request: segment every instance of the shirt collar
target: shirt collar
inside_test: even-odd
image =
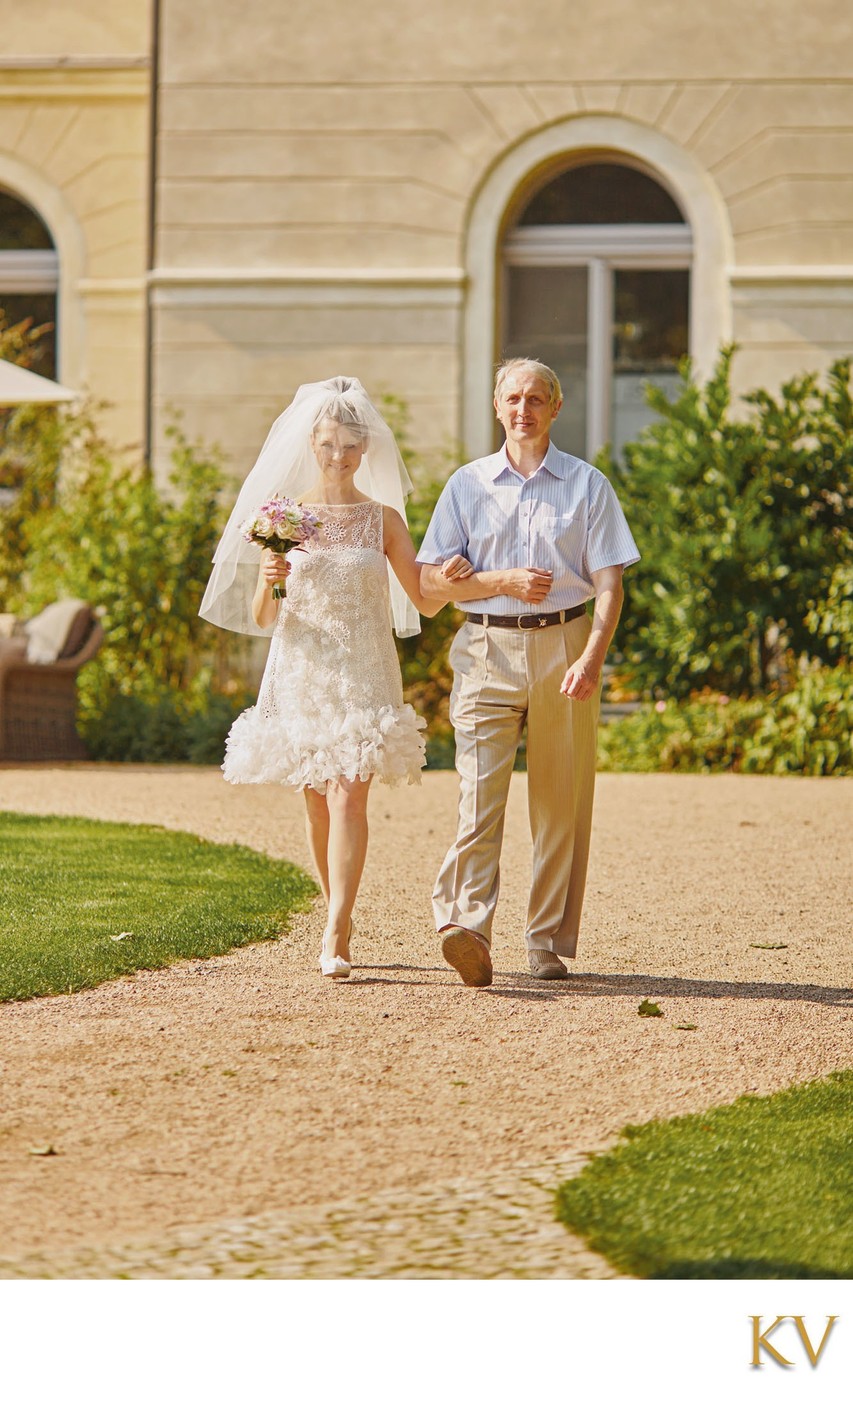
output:
[[[537,470],[544,468],[554,476],[560,479],[566,479],[566,465],[564,461],[564,457],[556,447],[553,442],[549,440],[548,448],[542,462]],[[505,471],[516,472],[509,460],[507,453],[506,442],[492,458],[490,476],[494,481]]]

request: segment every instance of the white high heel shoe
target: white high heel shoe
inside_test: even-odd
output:
[[[346,979],[351,975],[352,963],[337,955],[326,956],[322,947],[319,962],[320,969],[323,976],[335,979]],[[353,932],[352,923],[350,923],[349,941],[352,940]],[[324,932],[324,946],[326,935]]]
[[[350,977],[352,965],[339,956],[326,957],[321,951],[319,962],[320,969],[323,976],[330,977],[334,979],[344,979]]]

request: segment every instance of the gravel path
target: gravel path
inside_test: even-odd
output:
[[[515,775],[508,814],[501,904],[494,942],[496,984],[485,990],[467,990],[441,961],[430,918],[429,888],[454,826],[455,776],[431,772],[420,790],[376,787],[371,798],[371,852],[356,916],[358,968],[349,983],[323,982],[314,968],[323,922],[320,910],[298,918],[284,939],[218,958],[129,977],[88,992],[0,1008],[0,1277],[612,1277],[614,1273],[552,1222],[551,1189],[629,1123],[695,1111],[749,1091],[765,1093],[853,1063],[853,967],[846,899],[851,887],[849,828],[853,781],[738,777],[604,775],[599,778],[585,926],[571,981],[541,985],[527,975],[521,934],[530,861],[524,775]],[[300,798],[274,788],[228,787],[214,769],[85,766],[0,768],[0,808],[158,823],[224,842],[239,841],[308,866]],[[663,1019],[640,1019],[636,1008],[645,996],[661,1004]],[[48,1144],[59,1154],[38,1158],[29,1149]]]

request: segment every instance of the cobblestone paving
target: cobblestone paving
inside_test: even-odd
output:
[[[472,1278],[477,1279],[601,1279],[621,1276],[553,1218],[553,1191],[560,1181],[577,1174],[587,1159],[580,1156],[482,1178],[436,1185],[416,1194],[389,1193],[286,1214],[270,1214],[212,1225],[188,1227],[159,1242],[33,1256],[19,1262],[0,1258],[0,1278],[146,1279],[267,1278],[300,1279]]]

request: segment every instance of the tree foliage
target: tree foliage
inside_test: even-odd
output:
[[[778,682],[782,655],[832,666],[849,655],[849,618],[838,599],[833,629],[824,627],[825,602],[844,588],[840,573],[850,556],[853,497],[853,406],[850,361],[839,361],[830,368],[823,388],[813,373],[785,383],[777,397],[761,389],[746,396],[738,414],[733,411],[730,381],[733,348],[726,348],[704,387],[694,382],[685,366],[680,394],[672,403],[662,391],[650,387],[647,400],[659,417],[625,451],[621,465],[604,454],[599,464],[614,482],[644,559],[626,577],[628,599],[618,638],[632,681],[641,688],[683,697],[703,687],[746,696]]]

